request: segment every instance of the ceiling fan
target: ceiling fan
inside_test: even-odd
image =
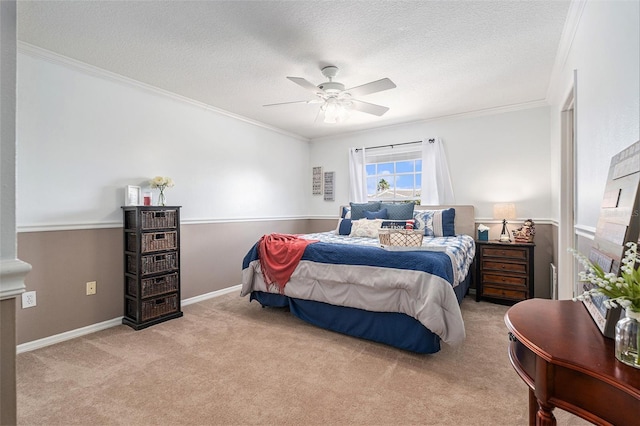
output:
[[[355,110],[374,115],[381,116],[390,109],[387,107],[365,102],[354,98],[390,89],[397,87],[389,78],[385,78],[348,89],[341,83],[332,80],[338,74],[338,68],[334,66],[327,66],[321,69],[322,74],[329,80],[316,86],[307,80],[300,77],[286,77],[291,81],[308,90],[314,94],[317,98],[311,100],[287,102],[264,105],[265,106],[272,106],[299,103],[316,104],[321,104],[318,114],[324,112],[324,123],[335,123],[343,121],[348,117],[351,110]]]

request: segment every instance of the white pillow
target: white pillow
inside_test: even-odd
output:
[[[383,219],[361,219],[357,220],[352,220],[352,226],[350,236],[355,237],[359,237],[378,238],[378,230],[381,229]]]

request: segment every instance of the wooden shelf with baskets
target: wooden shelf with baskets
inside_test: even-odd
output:
[[[180,206],[127,206],[123,208],[124,220],[124,314],[123,323],[137,330],[171,319],[183,316],[180,305]]]

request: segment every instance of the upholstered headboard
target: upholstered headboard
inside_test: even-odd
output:
[[[475,238],[476,229],[475,226],[475,210],[473,205],[440,205],[438,206],[415,206],[415,210],[435,210],[451,208],[455,208],[455,230],[457,234],[465,234]]]
[[[418,210],[437,210],[450,208],[454,208],[456,212],[454,221],[456,233],[459,234],[465,234],[475,238],[476,229],[475,224],[475,210],[473,205],[451,205],[429,206],[417,206],[413,209]],[[343,205],[340,208],[340,212],[342,212]]]

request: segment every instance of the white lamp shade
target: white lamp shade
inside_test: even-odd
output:
[[[508,220],[516,218],[516,213],[515,204],[511,203],[501,203],[499,204],[495,204],[493,208],[493,213],[494,219],[506,219]]]

